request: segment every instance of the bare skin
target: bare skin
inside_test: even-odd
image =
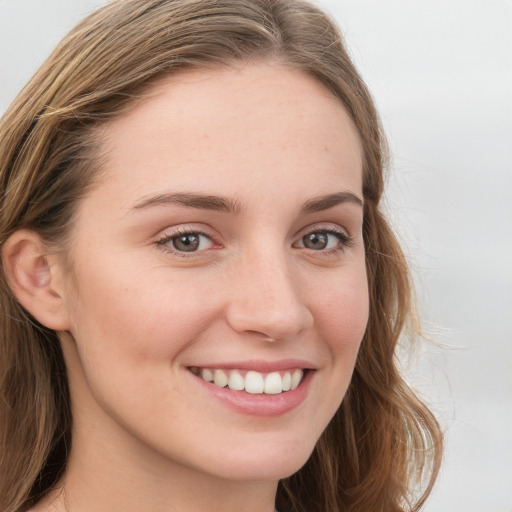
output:
[[[94,512],[105,510],[168,512],[273,512],[278,481],[296,472],[306,462],[318,438],[338,408],[349,383],[368,316],[368,297],[362,229],[362,169],[359,136],[344,108],[320,83],[300,72],[269,64],[249,64],[239,69],[188,72],[159,84],[150,97],[102,130],[107,157],[105,177],[80,203],[70,251],[71,277],[57,257],[48,266],[49,284],[61,303],[52,328],[59,330],[69,376],[74,421],[72,450],[66,472],[58,488],[34,507],[31,512]],[[295,390],[262,397],[263,406],[252,397],[238,395],[240,404],[219,397],[217,388],[195,374],[202,368],[223,368],[225,372],[255,369],[265,376],[270,367],[285,373],[300,368],[306,375]],[[222,201],[216,204],[203,200],[214,196]]]

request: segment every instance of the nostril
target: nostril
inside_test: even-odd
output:
[[[272,343],[277,341],[276,339],[263,332],[258,331],[254,330],[248,330],[247,333],[248,333],[261,338],[265,341],[269,342],[273,342]]]

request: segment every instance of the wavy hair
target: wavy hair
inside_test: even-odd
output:
[[[276,505],[283,512],[401,512],[418,510],[430,492],[441,462],[442,436],[436,419],[399,375],[394,351],[405,329],[413,333],[417,325],[410,276],[403,253],[379,206],[383,191],[386,162],[385,142],[372,98],[349,57],[336,24],[317,7],[300,0],[117,0],[94,12],[67,35],[7,111],[0,123],[0,245],[15,231],[24,228],[36,231],[50,244],[63,245],[73,224],[74,208],[96,178],[99,167],[97,128],[120,115],[160,79],[181,70],[228,66],[237,61],[270,60],[309,74],[326,86],[346,108],[359,132],[363,150],[364,237],[370,299],[369,321],[347,394],[304,467],[279,484]],[[42,326],[23,309],[11,293],[2,268],[0,278],[0,509],[5,512],[22,512],[34,504],[56,484],[64,472],[71,444],[72,419],[66,370],[57,333]]]

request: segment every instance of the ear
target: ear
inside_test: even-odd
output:
[[[29,230],[19,230],[9,237],[2,249],[2,262],[8,284],[14,295],[23,307],[37,320],[43,325],[56,331],[69,330],[70,326],[69,318],[64,297],[64,275],[61,260],[58,255],[48,253],[47,248],[38,234]]]

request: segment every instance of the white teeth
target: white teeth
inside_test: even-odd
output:
[[[303,370],[298,369],[282,372],[273,372],[266,374],[254,371],[248,371],[244,376],[237,370],[210,369],[206,368],[190,367],[191,372],[200,377],[205,381],[214,383],[217,387],[224,387],[228,386],[230,390],[241,391],[245,390],[249,394],[279,394],[287,391],[296,389],[302,380],[304,374]]]
[[[303,371],[300,369],[296,369],[293,373],[291,380],[291,390],[296,389],[300,382],[301,382],[303,375]]]
[[[208,382],[213,382],[213,374],[211,370],[207,369],[202,369],[201,374],[202,379]]]
[[[245,384],[245,380],[240,374],[238,371],[231,371],[229,377],[228,383],[228,387],[232,390],[236,390],[239,391],[244,390]]]
[[[264,392],[267,394],[277,394],[283,391],[281,375],[277,372],[272,372],[267,375],[265,379],[264,388]]]
[[[282,378],[282,390],[285,391],[289,391],[291,388],[291,380],[292,380],[290,372],[285,372]]]
[[[264,380],[262,374],[258,372],[252,371],[248,371],[245,377],[245,391],[252,394],[259,394],[263,393],[264,389]]]
[[[213,381],[217,387],[225,387],[228,383],[228,377],[226,373],[222,370],[218,369],[214,371],[214,377]]]

